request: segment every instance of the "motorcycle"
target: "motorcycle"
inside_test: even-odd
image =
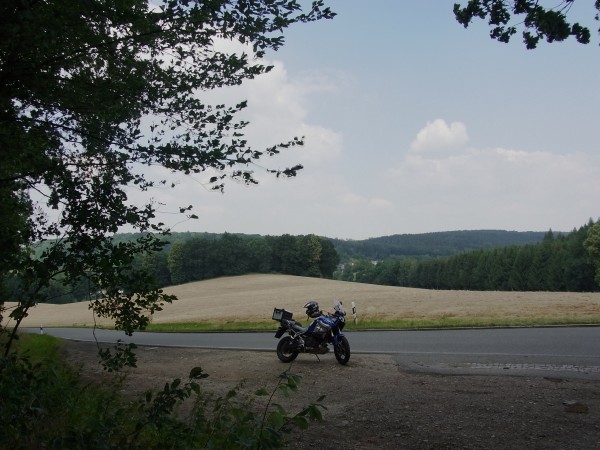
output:
[[[319,304],[315,301],[310,301],[304,305],[308,317],[315,320],[305,328],[293,319],[293,313],[284,309],[275,308],[272,316],[273,320],[279,321],[280,325],[275,335],[280,340],[277,346],[277,356],[281,361],[286,363],[295,360],[299,353],[309,353],[317,355],[329,352],[329,344],[333,345],[335,357],[340,364],[346,364],[350,357],[350,347],[347,339],[342,332],[345,325],[345,318],[346,314],[341,301],[337,300],[334,304],[334,313],[325,313],[319,310]],[[280,339],[286,332],[288,335]]]

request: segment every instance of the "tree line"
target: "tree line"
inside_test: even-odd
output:
[[[193,238],[173,243],[167,255],[163,254],[150,256],[155,260],[146,263],[146,268],[164,283],[178,284],[223,276],[232,276],[250,273],[278,273],[301,276],[331,278],[339,262],[339,258],[331,242],[314,234],[295,236],[290,235],[257,237],[250,238],[226,233],[217,239]],[[156,274],[157,266],[163,272]]]
[[[545,236],[542,243],[472,251],[444,258],[417,259],[411,258],[394,259],[375,262],[363,259],[357,260],[345,265],[335,273],[334,278],[341,280],[375,284],[432,289],[531,291],[568,291],[587,292],[600,290],[596,275],[596,265],[590,256],[591,252],[589,248],[591,230],[598,230],[599,225],[590,221],[587,225],[574,230],[568,234],[555,234],[550,230]]]
[[[137,274],[146,273],[157,287],[162,287],[224,276],[233,276],[251,273],[277,273],[313,277],[331,278],[339,263],[339,257],[331,241],[313,234],[296,236],[287,234],[280,236],[254,236],[225,233],[221,235],[204,233],[182,233],[164,241],[162,250],[137,255],[132,265],[132,272]],[[50,303],[67,303],[85,300],[103,295],[101,287],[96,285],[91,279],[83,277],[75,284],[65,285],[64,278],[58,276],[49,283],[44,292]],[[9,279],[4,282],[11,292],[10,297],[19,298],[26,294],[17,282],[11,283]],[[114,245],[123,245],[140,236],[123,234],[115,236]]]

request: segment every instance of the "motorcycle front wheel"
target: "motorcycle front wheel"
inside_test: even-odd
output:
[[[293,341],[291,336],[286,336],[280,340],[277,346],[277,356],[282,362],[287,363],[293,361],[298,355],[298,351],[294,350]]]
[[[350,357],[350,348],[349,343],[346,337],[343,336],[338,339],[337,345],[334,346],[334,353],[337,360],[340,364],[346,364]]]

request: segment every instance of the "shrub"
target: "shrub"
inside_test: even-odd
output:
[[[273,390],[259,389],[250,396],[240,395],[241,383],[223,396],[213,398],[201,389],[200,381],[208,376],[200,367],[193,368],[185,382],[178,378],[166,384],[162,390],[147,392],[140,400],[128,401],[119,394],[125,377],[115,377],[111,385],[82,384],[80,373],[62,362],[57,351],[60,341],[49,336],[30,336],[20,340],[17,352],[0,359],[0,419],[4,429],[0,436],[0,448],[25,449],[41,448],[56,449],[68,448],[73,449],[164,449],[220,448],[237,449],[271,449],[283,447],[286,433],[294,427],[306,428],[312,420],[322,420],[323,396],[293,415],[273,401],[277,393],[286,395],[297,390],[301,376],[286,371],[281,374]],[[183,402],[193,402],[187,414],[177,414]]]

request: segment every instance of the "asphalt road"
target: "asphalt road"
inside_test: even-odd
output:
[[[346,333],[353,354],[378,353],[391,354],[400,366],[407,370],[454,374],[538,375],[552,377],[572,377],[592,379],[600,379],[600,327],[550,327],[546,328],[522,328],[408,331],[367,331]],[[274,351],[277,342],[272,333],[155,333],[141,332],[129,337],[119,331],[64,328],[46,328],[44,333],[67,339],[113,343],[120,339],[125,342],[134,342],[139,345],[270,351]],[[27,329],[26,331],[40,333],[40,329]]]

